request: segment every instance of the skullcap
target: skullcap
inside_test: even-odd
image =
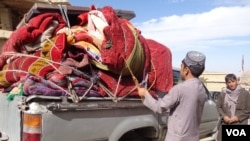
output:
[[[206,56],[202,53],[197,51],[190,51],[188,52],[187,52],[186,56],[183,61],[185,62],[185,63],[188,67],[190,66],[194,66],[198,65],[203,66],[205,65]]]

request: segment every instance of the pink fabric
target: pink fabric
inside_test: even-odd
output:
[[[125,64],[124,63],[124,58],[127,59],[131,53],[133,49],[135,42],[135,38],[131,30],[129,29],[127,21],[119,18],[116,14],[112,7],[107,6],[102,9],[103,14],[108,22],[109,26],[105,27],[104,30],[105,39],[103,42],[101,50],[101,56],[104,64],[108,65],[111,69],[115,70],[120,71],[122,70]]]
[[[164,45],[151,39],[147,39],[147,41],[146,41],[149,48],[152,62],[151,69],[149,73],[149,84],[153,84],[155,80],[155,83],[152,88],[155,90],[167,93],[172,87],[173,85],[173,81],[172,62],[172,55],[170,49]],[[154,69],[155,67],[155,71]],[[156,72],[156,76],[155,74]]]
[[[56,13],[43,13],[45,14],[41,14],[31,19],[26,25],[19,28],[12,33],[9,39],[5,42],[3,46],[2,45],[1,53],[8,52],[17,52],[21,53],[26,51],[21,47],[25,44],[30,43],[36,41],[38,37],[42,35],[42,34],[53,20],[57,20],[59,23],[58,27],[55,29],[55,33],[56,32],[63,27],[67,26],[60,14]],[[0,69],[2,69],[6,62],[6,60],[11,56],[0,56]]]

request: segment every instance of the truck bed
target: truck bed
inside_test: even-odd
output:
[[[138,129],[147,127],[152,128],[146,132],[152,131],[155,137],[159,134],[160,128],[157,115],[145,107],[139,99],[129,99],[115,102],[110,99],[100,98],[95,98],[85,99],[79,103],[73,103],[66,98],[42,96],[34,96],[31,98],[26,98],[18,96],[17,95],[13,101],[6,101],[6,95],[0,94],[0,106],[0,129],[6,133],[10,137],[10,141],[20,141],[21,137],[21,129],[20,125],[22,125],[21,115],[24,110],[29,108],[26,107],[32,103],[37,106],[42,115],[42,141],[51,141],[55,140],[66,141],[72,140],[76,141],[99,140],[105,141],[110,140],[118,140],[126,133],[133,129]]]

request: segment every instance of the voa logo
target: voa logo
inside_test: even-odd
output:
[[[226,132],[228,136],[246,136],[246,133],[244,129],[226,129]]]

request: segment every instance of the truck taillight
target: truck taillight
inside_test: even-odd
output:
[[[41,127],[42,123],[41,123],[42,121],[41,114],[30,114],[24,113],[23,116],[23,126],[22,141],[40,141],[41,139]]]

